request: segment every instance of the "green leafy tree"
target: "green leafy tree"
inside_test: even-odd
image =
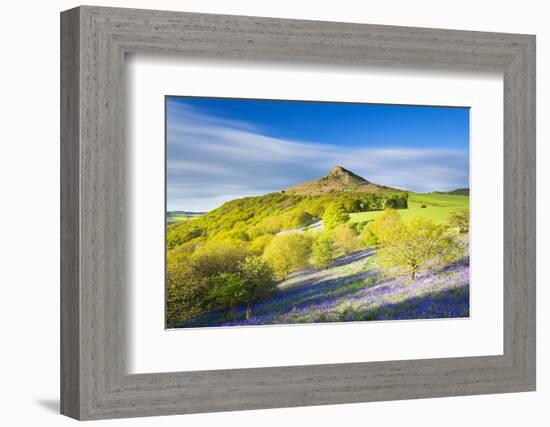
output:
[[[354,230],[347,224],[341,224],[334,229],[332,236],[335,246],[339,248],[343,251],[346,256],[358,250],[361,246],[361,242],[358,236]]]
[[[326,202],[323,197],[314,196],[310,196],[302,202],[303,206],[306,211],[310,213],[313,218],[321,218],[323,214],[325,207]]]
[[[343,203],[334,203],[327,207],[324,213],[323,218],[323,224],[325,229],[329,230],[333,229],[339,225],[348,222],[350,217]]]
[[[181,322],[203,314],[208,310],[209,299],[207,295],[212,285],[212,278],[222,273],[239,273],[239,264],[246,258],[246,250],[244,245],[225,241],[221,242],[212,241],[192,254],[183,244],[167,252],[167,282],[166,286],[167,302],[166,316],[168,325],[173,326]]]
[[[366,247],[374,247],[379,246],[380,242],[371,221],[365,226],[363,228],[361,232],[360,237],[362,244]]]
[[[469,230],[469,226],[470,214],[469,209],[462,209],[451,212],[448,219],[450,226],[458,229],[460,233],[467,233]]]
[[[224,314],[224,319],[227,319],[230,313],[233,320],[237,320],[237,311],[238,305],[246,301],[247,295],[246,283],[245,280],[240,273],[219,273],[211,279],[211,285],[207,295],[207,298],[210,303],[212,308],[220,308]]]
[[[424,269],[428,266],[442,265],[460,258],[464,252],[464,248],[459,240],[448,234],[445,226],[437,225],[432,221],[422,218],[416,218],[407,223],[400,221],[391,225],[391,233],[383,233],[379,235],[380,245],[377,254],[380,265],[390,274],[409,274],[412,280]]]
[[[283,225],[283,219],[282,215],[272,215],[265,218],[261,221],[261,227],[268,233],[276,233],[280,231],[282,229]]]
[[[269,234],[265,234],[258,237],[251,241],[248,247],[248,252],[253,255],[261,256],[264,252],[265,248],[273,238],[273,235]]]
[[[245,242],[249,240],[249,236],[244,229],[240,226],[241,227],[230,230],[224,230],[209,239],[209,242],[218,241],[231,242],[237,245],[240,243]]]
[[[208,283],[206,279],[195,274],[193,270],[189,264],[185,262],[173,262],[167,263],[166,303],[166,323],[168,327],[175,327],[179,323],[186,320],[203,314],[207,308],[205,298],[208,291]]]
[[[254,307],[257,302],[266,297],[276,289],[276,283],[273,276],[273,271],[270,265],[260,257],[256,256],[248,256],[241,264],[242,277],[244,281],[246,306],[245,317],[247,321],[251,318]]]
[[[301,210],[294,209],[285,215],[285,220],[283,225],[285,229],[293,229],[300,228],[306,225],[313,220],[313,216],[309,212]]]
[[[385,198],[385,208],[398,209],[406,209],[408,206],[408,192],[402,192],[400,193],[396,193],[388,194]]]
[[[316,267],[326,267],[334,261],[334,252],[333,243],[332,239],[328,236],[324,234],[320,234],[313,239],[312,250],[313,262]]]
[[[391,235],[394,227],[401,225],[401,216],[393,209],[386,209],[377,216],[374,220],[367,223],[363,228],[360,237],[363,244],[367,247],[379,246],[381,241],[391,239]]]
[[[271,266],[275,274],[280,278],[284,280],[291,272],[307,266],[309,258],[311,254],[311,239],[299,233],[287,233],[278,235],[266,246],[263,257]]]
[[[193,271],[199,276],[209,278],[221,273],[234,273],[239,271],[239,264],[244,260],[247,255],[246,248],[243,244],[236,243],[231,241],[213,241],[205,245],[194,253],[191,259]]]
[[[253,225],[255,226],[250,226],[246,231],[248,238],[249,241],[252,241],[259,237],[263,235],[266,235],[267,233],[266,229],[262,226],[258,225]]]

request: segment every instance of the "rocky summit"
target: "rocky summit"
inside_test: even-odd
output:
[[[320,195],[335,192],[368,192],[399,191],[396,189],[384,186],[373,183],[362,177],[348,170],[341,166],[334,166],[328,174],[316,180],[305,182],[284,190],[285,193],[303,195]]]

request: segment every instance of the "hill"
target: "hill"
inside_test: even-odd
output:
[[[468,206],[468,197],[459,195],[410,193],[375,184],[341,167],[335,167],[324,178],[295,186],[287,191],[231,200],[204,214],[183,211],[166,213],[180,220],[166,226],[166,310],[168,327],[226,326],[236,324],[266,324],[439,317],[468,316],[468,263],[445,266],[441,273],[428,271],[413,284],[389,276],[368,260],[375,252],[365,227],[387,208],[395,208],[404,222],[421,217],[447,227],[449,212]],[[271,278],[261,286],[269,286],[260,295],[248,293],[248,274],[259,276]]]
[[[172,224],[191,219],[199,217],[205,214],[205,212],[197,212],[177,211],[166,211],[166,220],[167,224]]]
[[[439,194],[452,195],[456,195],[469,196],[469,188],[459,188],[449,191],[436,191],[432,193],[435,194]]]
[[[335,166],[327,175],[319,179],[303,183],[284,190],[285,193],[310,196],[321,195],[329,193],[339,192],[373,193],[389,191],[400,191],[400,190],[372,183],[360,176],[340,166]]]
[[[406,221],[420,217],[431,220],[439,224],[446,224],[451,213],[458,210],[469,208],[469,197],[461,195],[437,193],[426,194],[416,193],[409,193],[408,204],[407,209],[403,209],[398,211],[402,219]],[[358,212],[350,213],[350,223],[359,223],[375,219],[382,211],[368,211],[366,212]]]
[[[346,212],[381,211],[386,208],[402,209],[407,207],[408,193],[372,183],[342,167],[336,166],[324,177],[318,180],[300,184],[285,191],[263,195],[231,200],[219,207],[203,215],[188,217],[176,217],[168,220],[166,241],[168,250],[184,245],[190,250],[208,242],[226,240],[237,240],[246,244],[263,235],[275,235],[281,231],[297,229],[311,224],[322,219],[327,208],[338,205]]]

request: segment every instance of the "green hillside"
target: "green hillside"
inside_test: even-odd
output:
[[[168,211],[166,214],[166,220],[167,224],[173,224],[192,219],[202,216],[205,213],[199,212],[174,211]]]
[[[442,224],[446,223],[450,213],[459,209],[469,208],[469,197],[461,195],[454,195],[430,193],[429,194],[417,193],[409,193],[408,208],[398,211],[403,220],[407,221],[418,217],[422,217],[432,220],[437,223]],[[372,211],[368,212],[350,213],[350,223],[358,223],[372,220],[377,217],[381,211]]]
[[[283,230],[297,229],[322,219],[327,208],[337,206],[344,212],[378,211],[388,207],[403,208],[407,206],[408,193],[372,183],[344,168],[336,166],[325,176],[315,181],[311,181],[280,192],[232,200],[209,212],[190,221],[187,217],[172,221],[168,220],[166,245],[169,250],[185,244],[180,250],[193,252],[196,246],[212,241],[230,240],[248,244],[262,236],[275,234]]]
[[[436,194],[440,194],[455,195],[469,196],[469,188],[459,188],[449,191],[438,191],[432,193]]]
[[[325,211],[331,206],[340,206],[344,212],[353,212],[370,209],[381,210],[387,207],[397,207],[406,205],[407,193],[396,193],[386,192],[382,194],[371,193],[334,192],[319,196],[307,196],[282,193],[273,193],[262,196],[243,198],[230,201],[202,216],[191,219],[169,224],[167,228],[167,246],[169,250],[185,244],[187,249],[193,252],[195,246],[210,241],[218,241],[227,240],[248,243],[264,235],[273,235],[283,230],[291,230],[300,228],[323,218]]]
[[[343,276],[330,285],[339,289],[324,290],[321,301],[347,289],[346,283],[358,274],[370,275],[364,262],[353,263],[354,256],[370,256],[375,248],[381,247],[380,261],[411,275],[413,281],[425,262],[419,263],[418,256],[454,260],[463,256],[465,247],[454,236],[468,232],[468,196],[433,193],[427,194],[410,193],[374,184],[340,167],[336,167],[325,177],[280,192],[232,200],[205,214],[199,215],[183,211],[167,213],[166,243],[167,255],[167,323],[169,327],[218,324],[244,317],[246,322],[254,321],[253,313],[263,313],[257,304],[269,301],[276,294],[283,299],[272,299],[268,314],[288,315],[286,305],[296,305],[294,290],[285,295],[285,280],[293,273],[313,267],[320,276],[339,274]],[[406,253],[417,247],[412,264],[391,264],[397,262],[383,256],[383,251],[392,245],[406,245]],[[316,280],[305,287],[308,296],[318,285]],[[463,209],[460,213],[449,223],[450,213]],[[419,216],[432,221],[407,222]],[[295,321],[295,312],[290,308],[289,320]],[[400,233],[401,239],[392,242],[394,233]],[[351,285],[363,287],[364,283],[360,281]]]

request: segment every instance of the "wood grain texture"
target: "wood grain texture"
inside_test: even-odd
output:
[[[80,323],[79,266],[79,165],[79,98],[80,94],[79,77],[79,10],[67,11],[61,22],[61,77],[62,99],[60,115],[62,124],[60,132],[61,139],[60,162],[62,166],[61,177],[61,240],[60,244],[61,252],[61,340],[61,371],[60,383],[61,389],[61,412],[73,417],[78,417],[80,413],[80,362],[79,327]]]
[[[126,9],[82,7],[62,13],[62,276],[62,413],[77,419],[95,419],[282,407],[535,390],[535,38],[527,35],[445,30]],[[193,57],[313,63],[351,67],[381,65],[447,69],[501,71],[504,75],[504,192],[504,354],[500,356],[439,359],[130,375],[125,372],[125,292],[129,275],[126,256],[128,235],[124,220],[127,202],[126,185],[125,99],[124,58],[127,53],[175,54]]]

